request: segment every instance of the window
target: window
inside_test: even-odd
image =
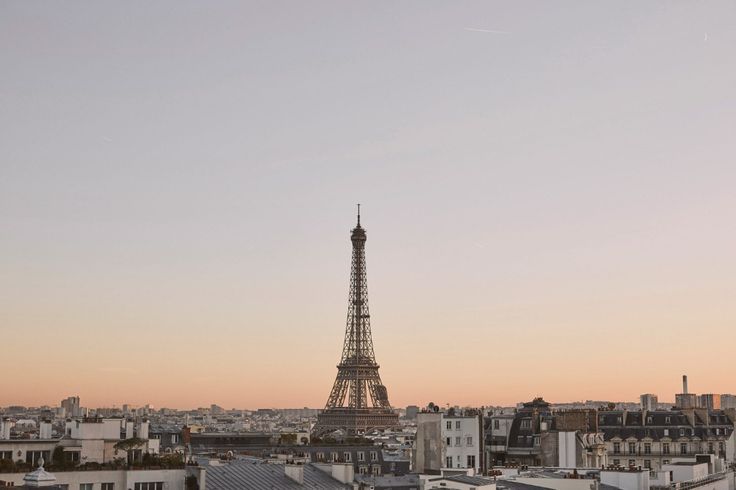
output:
[[[351,462],[351,453],[349,452],[344,452],[344,462]]]
[[[360,466],[359,469],[359,474],[364,475],[366,475],[368,472],[368,467],[366,466]]]
[[[652,424],[653,420],[653,417],[651,416],[647,416],[646,421],[647,424]]]
[[[498,419],[497,418],[494,422],[493,428],[497,430],[500,429],[500,423]]]
[[[38,460],[43,458],[46,463],[51,462],[50,451],[26,451],[26,463],[27,463],[34,467],[38,465]]]
[[[324,453],[322,452],[317,452],[316,455],[317,461],[324,461]]]
[[[713,454],[714,454],[714,445],[711,441],[711,443],[708,443],[708,453]]]
[[[617,418],[617,422],[618,424],[622,424],[623,422],[622,416],[618,416]]]
[[[451,456],[447,456],[446,459],[446,467],[448,468],[452,468],[453,464],[453,460]]]
[[[451,437],[447,437],[446,440],[446,444],[449,448],[450,447],[452,446],[451,441]]]
[[[614,459],[613,462],[614,466],[620,466],[620,460],[618,459]]]
[[[721,442],[719,444],[719,452],[722,453],[724,452],[724,444],[725,443]]]
[[[466,467],[469,468],[475,468],[475,455],[467,455],[467,463]]]
[[[651,443],[644,443],[644,453],[647,454],[651,454]]]
[[[473,445],[473,440],[472,436],[467,436],[466,441],[466,445],[472,447]]]
[[[11,451],[0,451],[0,460],[12,460],[13,458],[13,452]]]
[[[664,429],[664,436],[669,436],[669,431],[668,429]]]
[[[456,436],[455,441],[455,446],[461,446],[461,438],[460,436]]]
[[[681,437],[685,435],[685,429],[683,429],[681,428],[679,432],[679,434]]]
[[[720,435],[721,433],[721,429],[719,428],[714,429],[716,430],[716,435]]]
[[[455,426],[456,430],[460,430],[461,428],[461,420],[460,422],[459,420],[455,422]]]
[[[644,463],[644,468],[649,469],[651,469],[651,460],[646,460],[645,458]]]
[[[524,429],[530,429],[531,427],[531,420],[529,419],[522,419],[521,424],[521,428]]]
[[[614,442],[613,447],[614,445],[613,450],[614,454],[620,454],[621,451],[620,444],[619,442]]]
[[[79,486],[79,490],[93,490],[93,483],[81,483]]]
[[[666,424],[670,424],[671,422],[671,418],[670,416],[666,416],[665,418],[665,422]]]
[[[665,464],[670,464],[670,460],[666,459],[664,459],[662,463]]]
[[[140,482],[135,484],[135,490],[163,490],[163,482]]]
[[[631,441],[628,445],[628,450],[629,454],[636,454],[636,443],[632,442]]]
[[[663,443],[662,446],[662,453],[665,454],[669,454],[670,452],[670,447],[669,443]]]
[[[452,421],[448,421],[447,420],[446,425],[447,430],[452,430]]]
[[[380,465],[373,465],[372,467],[372,471],[373,475],[380,475],[381,471],[381,469]]]
[[[687,443],[681,443],[680,446],[680,453],[683,454],[687,454]]]
[[[331,458],[332,462],[338,462],[338,453],[336,452],[331,452]]]
[[[365,461],[365,454],[363,451],[359,451],[358,453],[357,451],[357,457],[359,462],[361,462]]]
[[[378,460],[378,456],[376,451],[371,451],[371,461],[376,461]]]
[[[177,434],[172,434],[171,437],[171,443],[174,444],[178,443],[179,441],[179,435]]]
[[[101,490],[114,490],[114,483],[102,483],[101,486]]]

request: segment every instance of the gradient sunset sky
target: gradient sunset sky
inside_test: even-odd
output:
[[[672,401],[686,372],[693,392],[736,393],[734,354],[736,331],[736,2],[617,1],[191,2],[149,2],[1,2],[0,15],[0,404],[57,405],[62,397],[78,394],[86,407],[132,404],[188,408],[216,403],[227,408],[323,406],[336,375],[345,329],[352,227],[358,201],[368,235],[367,261],[373,340],[392,404],[511,404],[539,396],[555,402],[590,399],[633,400],[646,391]]]

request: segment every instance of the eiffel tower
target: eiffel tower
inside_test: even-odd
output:
[[[398,414],[391,409],[386,387],[382,384],[378,370],[379,366],[376,362],[373,347],[368,304],[365,253],[366,231],[360,224],[360,205],[358,205],[357,226],[351,231],[352,253],[352,263],[350,281],[349,303],[344,345],[336,379],[324,410],[318,416],[318,420],[312,431],[313,436],[321,436],[340,429],[352,436],[359,435],[373,429],[386,429],[398,427]]]

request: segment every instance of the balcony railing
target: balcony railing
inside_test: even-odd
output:
[[[686,452],[672,450],[668,452],[665,452],[661,451],[652,451],[648,453],[642,451],[638,451],[634,453],[624,452],[609,452],[607,456],[612,457],[621,458],[632,457],[645,458],[649,456],[662,457],[671,457],[675,458],[685,456],[692,456],[704,454],[711,454],[718,455],[722,454],[717,451],[712,452],[696,450],[689,450]]]
[[[666,486],[650,486],[651,490],[688,490],[702,486],[725,479],[727,475],[726,472],[721,472],[708,475],[702,478],[681,482],[676,482]]]

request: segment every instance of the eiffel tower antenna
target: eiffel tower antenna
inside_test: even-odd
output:
[[[398,414],[393,411],[389,402],[386,388],[381,381],[373,347],[368,303],[365,254],[366,230],[360,226],[360,205],[358,204],[357,226],[351,231],[352,255],[348,311],[343,350],[336,379],[323,412],[318,415],[318,420],[312,432],[316,437],[341,429],[350,435],[357,435],[373,429],[385,429],[398,427]]]

